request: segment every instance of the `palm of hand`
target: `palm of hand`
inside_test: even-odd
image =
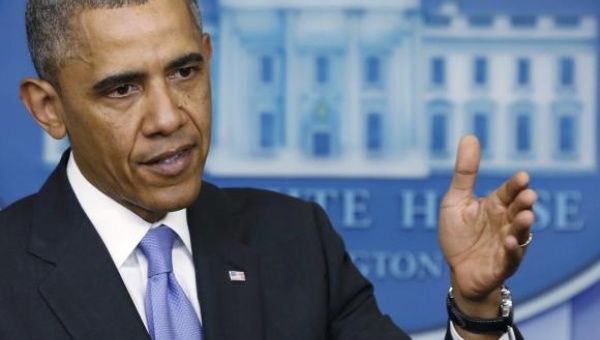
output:
[[[466,297],[475,299],[479,296],[484,296],[500,285],[516,268],[507,268],[508,256],[504,241],[510,230],[510,226],[507,216],[507,209],[490,197],[479,199],[472,197],[466,198],[462,201],[453,202],[451,198],[446,198],[442,204],[442,208],[440,216],[440,240],[442,248],[455,278],[456,289],[460,289]]]
[[[467,136],[460,143],[455,173],[451,186],[442,203],[439,224],[439,238],[442,249],[451,269],[453,285],[464,297],[474,300],[482,299],[497,288],[511,275],[515,272],[524,254],[524,248],[518,246],[527,239],[534,218],[531,208],[536,199],[536,193],[527,188],[529,179],[526,173],[518,173],[485,198],[476,198],[473,193],[480,157],[479,145],[475,137]]]

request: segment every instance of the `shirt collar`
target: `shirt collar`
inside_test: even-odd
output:
[[[76,163],[71,151],[67,166],[67,176],[71,186],[81,206],[102,239],[117,267],[120,268],[135,250],[142,239],[150,229],[165,224],[176,232],[188,251],[192,253],[191,243],[187,220],[186,209],[168,213],[164,218],[154,223],[149,223],[96,188],[84,177]]]

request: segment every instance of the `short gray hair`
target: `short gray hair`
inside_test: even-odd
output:
[[[26,27],[29,51],[35,68],[39,77],[58,87],[57,75],[67,58],[75,43],[70,26],[72,18],[83,10],[103,8],[116,8],[146,4],[150,0],[28,0],[26,10]],[[198,29],[202,31],[201,16],[197,0],[185,0],[187,3]]]

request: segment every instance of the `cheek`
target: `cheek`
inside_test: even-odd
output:
[[[133,145],[126,134],[119,134],[114,130],[107,130],[98,137],[100,137],[92,147],[94,149],[90,151],[91,157],[95,157],[98,161],[98,166],[104,168],[106,172],[110,173],[112,178],[125,177],[132,175],[129,165],[129,156]]]
[[[118,120],[109,122],[104,120],[96,120],[94,123],[87,126],[82,137],[87,147],[88,157],[95,159],[98,169],[103,169],[111,177],[116,180],[121,177],[131,177],[131,170],[129,166],[129,161],[132,151],[135,147],[135,141],[136,131],[130,127],[132,126],[123,121]]]
[[[211,93],[209,85],[204,85],[192,91],[188,92],[183,95],[184,106],[190,114],[190,118],[192,122],[200,132],[208,137],[210,131],[212,106],[211,99]]]

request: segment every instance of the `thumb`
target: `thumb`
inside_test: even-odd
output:
[[[450,197],[457,195],[463,196],[464,194],[472,195],[473,190],[478,172],[481,155],[480,154],[480,145],[478,139],[473,135],[467,135],[462,137],[459,143],[455,165],[454,173],[449,191],[448,193]]]

